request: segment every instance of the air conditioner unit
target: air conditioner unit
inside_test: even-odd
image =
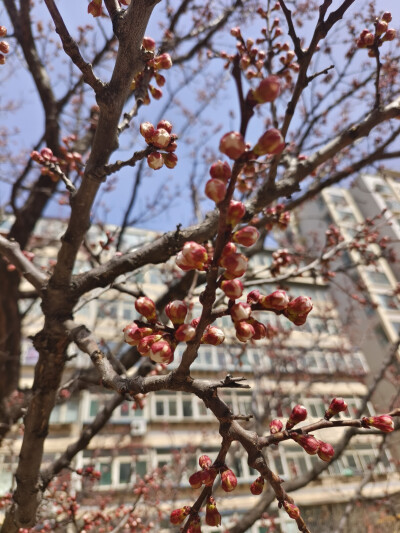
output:
[[[130,434],[133,436],[138,436],[143,435],[146,433],[147,427],[147,421],[143,419],[136,419],[138,420],[133,420],[130,425]]]

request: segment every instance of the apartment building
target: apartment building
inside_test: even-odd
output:
[[[283,317],[264,313],[259,319],[273,327],[274,335],[270,340],[244,344],[236,341],[230,320],[226,316],[218,322],[228,338],[223,346],[202,346],[192,369],[192,376],[224,378],[227,373],[245,376],[251,388],[244,390],[222,390],[221,394],[235,414],[252,415],[253,419],[243,424],[267,435],[269,422],[276,417],[287,418],[295,403],[305,404],[310,417],[307,421],[321,419],[332,397],[343,396],[349,407],[343,418],[375,414],[374,405],[369,402],[361,414],[359,410],[368,389],[366,382],[371,369],[364,354],[344,333],[341,316],[326,285],[304,277],[285,283],[284,287],[292,296],[305,295],[313,297],[314,308],[305,325],[298,328]],[[108,506],[132,502],[132,488],[140,479],[156,470],[162,472],[164,490],[161,503],[142,508],[144,514],[160,523],[154,530],[163,533],[176,531],[167,520],[172,509],[193,503],[199,493],[188,485],[188,477],[196,470],[198,457],[205,453],[215,460],[220,444],[218,426],[212,414],[197,397],[181,392],[160,391],[146,396],[142,405],[133,409],[130,402],[121,400],[107,424],[92,440],[88,447],[77,455],[72,466],[76,470],[91,466],[100,472],[99,482],[89,483],[73,471],[67,473],[82,510],[91,509],[102,497]],[[309,520],[318,524],[323,516],[328,532],[332,532],[332,520],[343,512],[343,506],[353,497],[365,475],[374,469],[374,473],[364,492],[370,498],[387,497],[400,490],[400,479],[390,451],[379,447],[382,438],[370,435],[357,435],[340,458],[317,479],[294,493],[295,500]],[[138,317],[131,294],[108,287],[89,294],[76,308],[76,319],[89,327],[107,350],[117,358],[127,347],[122,338],[122,327]],[[62,399],[54,408],[50,421],[50,434],[46,442],[45,461],[51,462],[92,423],[98,412],[115,396],[92,381],[84,390],[74,389],[71,397]],[[216,495],[218,508],[222,516],[222,528],[202,526],[206,533],[223,532],[260,500],[248,490],[258,474],[248,466],[246,457],[239,446],[233,445],[226,462],[238,478],[238,489],[227,495],[217,488]],[[298,444],[289,441],[265,450],[271,468],[285,480],[292,480],[308,472],[320,458],[308,455]],[[134,290],[139,286],[146,295],[156,299],[162,293],[174,267],[173,262],[162,269],[151,265],[118,280],[124,288]],[[34,261],[45,270],[51,268],[56,251],[55,245],[63,230],[63,223],[40,221],[32,247],[36,254]],[[25,334],[20,387],[31,387],[37,354],[28,337],[40,327],[40,314],[35,301],[27,300],[22,308],[29,309],[24,326]],[[249,529],[249,533],[265,533],[272,530],[290,533],[296,531],[296,524],[274,504],[266,515]],[[20,440],[17,432],[0,450],[0,492],[9,491]],[[264,276],[271,262],[271,250],[251,257],[249,270],[253,273],[252,289],[258,288],[265,294],[276,289],[274,284],[264,285]],[[63,384],[67,388],[80,369],[90,369],[89,357],[72,346]],[[154,232],[127,228],[122,249],[132,249],[157,236]],[[87,245],[97,252],[104,237],[105,228],[92,227]],[[335,446],[343,435],[343,429],[333,431],[323,430],[316,436]],[[75,268],[77,272],[90,268],[90,254],[83,249]],[[198,316],[200,311],[195,292],[192,317]],[[170,369],[177,364],[183,349],[179,346]],[[6,233],[8,220],[0,229]],[[396,282],[387,271],[389,283]],[[111,235],[118,228],[107,227]],[[137,370],[134,366],[127,374]],[[319,533],[325,531],[320,524]]]

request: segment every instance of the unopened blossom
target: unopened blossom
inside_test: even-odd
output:
[[[88,13],[92,15],[93,17],[97,17],[102,15],[102,0],[92,0],[88,5]]]
[[[249,323],[253,326],[254,330],[253,340],[260,340],[267,337],[267,329],[265,325],[258,321],[250,318]]]
[[[233,131],[228,133],[227,133],[221,138],[219,146],[219,150],[230,158],[234,160],[238,159],[242,155],[246,149],[246,145],[243,136],[238,132]]]
[[[158,342],[152,343],[150,347],[149,354],[150,358],[155,362],[166,364],[170,364],[173,360],[173,351],[170,345],[167,341],[163,340],[159,340]]]
[[[319,449],[320,443],[316,438],[311,435],[294,434],[292,438],[310,455],[314,455],[317,454]]]
[[[278,129],[272,128],[264,133],[258,140],[257,144],[253,147],[253,152],[258,156],[269,154],[276,155],[274,154],[279,154],[284,150],[285,144],[283,137],[281,133]]]
[[[153,300],[147,297],[139,297],[135,302],[135,309],[142,315],[150,321],[154,321],[157,317],[156,312],[156,308],[155,304]]]
[[[203,455],[201,456],[200,456],[198,461],[199,465],[203,470],[212,466],[212,462],[211,458],[207,455]]]
[[[280,95],[281,81],[278,76],[270,75],[263,79],[260,83],[258,87],[253,91],[252,95],[255,100],[259,103],[272,102]]]
[[[191,265],[195,268],[201,270],[204,266],[208,259],[208,255],[206,249],[201,245],[193,241],[189,241],[184,244],[182,251],[182,254],[186,262]]]
[[[226,222],[233,227],[235,227],[245,215],[246,211],[245,205],[239,201],[231,200],[228,209]]]
[[[163,129],[167,131],[167,132],[171,134],[173,128],[172,123],[165,119],[162,119],[162,120],[158,122],[157,127],[159,129]]]
[[[281,311],[287,308],[289,301],[289,297],[285,291],[281,290],[277,290],[272,293],[268,295],[261,297],[259,303],[266,309],[277,311]]]
[[[202,486],[204,477],[203,470],[201,470],[192,474],[189,478],[189,484],[190,484],[192,488],[199,488]]]
[[[172,64],[172,60],[168,52],[154,58],[154,65],[156,69],[166,69],[164,70],[171,68]]]
[[[225,197],[227,188],[226,182],[219,179],[211,179],[207,181],[205,188],[205,192],[206,196],[212,200],[217,204],[223,201]]]
[[[346,411],[348,406],[344,399],[340,397],[333,399],[325,413],[325,419],[328,420],[332,417],[336,415],[340,412]]]
[[[244,287],[242,282],[241,281],[237,279],[232,279],[234,280],[223,280],[221,283],[221,288],[227,297],[233,300],[240,298],[242,296]]]
[[[334,448],[328,443],[321,441],[319,441],[319,447],[318,452],[317,452],[320,459],[326,462],[330,462],[333,457],[335,452],[334,453]]]
[[[393,418],[389,415],[378,415],[380,416],[367,417],[363,417],[361,421],[364,428],[365,427],[372,427],[386,433],[392,432],[394,429],[394,425]]]
[[[236,488],[237,484],[237,479],[235,475],[232,470],[228,469],[225,469],[221,474],[221,485],[222,489],[226,492],[230,492],[234,490]]]
[[[237,252],[237,246],[231,241],[229,241],[224,247],[221,254],[221,257],[224,257]]]
[[[251,314],[251,307],[248,303],[238,302],[231,307],[230,310],[231,317],[234,322],[238,322],[249,318]]]
[[[261,476],[260,476],[251,484],[250,489],[251,493],[254,495],[259,495],[262,493],[264,486],[264,482],[265,484],[264,478]]]
[[[151,137],[155,134],[156,129],[152,123],[148,122],[144,122],[140,124],[140,132],[147,142],[150,143],[150,142]]]
[[[300,511],[298,507],[294,504],[284,501],[283,504],[283,506],[289,517],[295,520],[299,518],[300,516]]]
[[[5,37],[7,34],[7,28],[5,26],[1,25],[0,26],[0,38]]]
[[[211,165],[209,172],[211,176],[211,178],[216,179],[222,180],[222,181],[226,182],[230,179],[231,175],[231,168],[228,162],[224,162],[220,160],[217,161]]]
[[[308,313],[313,309],[312,299],[306,296],[299,296],[291,301],[288,305],[284,312],[285,316],[296,325],[300,325],[305,324]]]
[[[221,516],[217,509],[215,500],[211,495],[208,499],[206,506],[206,513],[205,520],[207,525],[216,527],[220,525],[221,523]]]
[[[240,229],[233,234],[233,241],[243,246],[248,247],[252,246],[256,243],[258,239],[260,234],[257,228],[253,226],[247,226]]]
[[[180,342],[187,342],[193,339],[196,333],[196,330],[192,325],[188,324],[181,324],[175,332],[175,338]]]
[[[242,254],[238,253],[234,253],[221,258],[220,263],[221,266],[227,270],[224,275],[226,279],[232,279],[241,277],[245,273],[247,268],[248,258]]]
[[[153,330],[149,328],[141,328],[134,322],[129,324],[123,329],[124,337],[124,341],[130,345],[137,346],[142,338],[152,334]]]
[[[286,429],[289,430],[293,428],[294,426],[303,421],[307,418],[307,411],[305,407],[303,405],[297,404],[292,410],[292,411],[288,420],[286,424]]]
[[[171,141],[171,137],[170,133],[166,130],[162,128],[157,128],[152,136],[151,135],[150,142],[151,144],[160,149],[164,149],[165,148],[169,145]]]
[[[269,425],[271,435],[282,431],[283,427],[283,425],[282,421],[278,419],[275,419],[271,421]]]
[[[206,486],[212,486],[216,477],[218,473],[217,469],[213,467],[208,467],[210,468],[205,468],[203,471],[203,484]]]
[[[173,510],[170,515],[170,522],[174,525],[178,525],[182,523],[190,513],[192,507],[186,506],[183,507],[178,509]]]
[[[150,51],[154,51],[156,46],[156,43],[154,39],[148,36],[144,36],[142,41],[142,45],[145,50]]]
[[[139,352],[142,356],[150,356],[150,348],[154,343],[159,341],[162,339],[162,335],[156,334],[151,334],[141,339],[138,345],[137,344],[137,348]]]
[[[384,20],[378,20],[375,26],[375,31],[378,36],[382,35],[387,31],[388,27],[388,23]]]
[[[260,290],[256,289],[251,291],[247,294],[247,303],[251,304],[255,304],[259,302],[261,298]]]
[[[207,328],[202,337],[201,342],[205,344],[209,344],[215,346],[217,346],[223,343],[225,339],[225,336],[222,330],[214,326],[209,326],[211,327]]]
[[[237,339],[242,342],[246,342],[254,337],[255,333],[255,330],[253,326],[249,323],[244,320],[240,321],[235,323],[235,330]]]
[[[184,301],[178,300],[174,300],[167,304],[165,308],[165,312],[168,317],[174,325],[178,325],[183,324],[186,317],[188,310],[188,308]]]
[[[162,154],[158,152],[151,152],[147,157],[147,161],[148,165],[151,169],[156,170],[160,169],[164,165],[164,161],[163,154]]]
[[[3,54],[8,54],[9,52],[9,43],[5,41],[0,41],[0,52]]]
[[[176,167],[178,161],[178,157],[173,153],[163,153],[162,155],[165,166],[170,169],[175,168],[175,165]]]

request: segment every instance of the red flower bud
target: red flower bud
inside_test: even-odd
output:
[[[227,270],[224,275],[226,279],[232,279],[240,277],[245,273],[247,268],[248,258],[242,254],[235,253],[221,258],[220,263],[221,266]]]
[[[279,77],[272,75],[262,80],[257,88],[253,92],[253,96],[255,100],[259,103],[271,102],[275,100],[279,96],[280,92],[281,82]]]
[[[258,239],[260,234],[258,230],[253,226],[247,226],[240,229],[233,234],[233,241],[237,243],[246,247],[249,247],[254,245]]]
[[[51,161],[53,157],[53,153],[51,149],[47,147],[41,149],[40,154],[43,158],[44,159],[48,161]]]
[[[200,456],[198,461],[199,463],[199,465],[203,470],[212,466],[212,461],[210,457],[206,455],[201,455],[203,456]]]
[[[150,347],[149,354],[150,358],[155,362],[166,364],[170,364],[174,360],[173,353],[171,347],[167,341],[163,340],[159,340],[159,341],[152,343]]]
[[[205,188],[205,192],[206,196],[212,200],[217,204],[224,200],[226,193],[227,186],[225,182],[218,179],[210,179],[206,184]]]
[[[383,38],[384,41],[391,41],[395,39],[396,35],[396,30],[392,28],[391,28],[387,30]]]
[[[250,489],[251,493],[254,495],[259,495],[262,493],[264,486],[264,478],[261,476],[260,476],[251,484]]]
[[[277,433],[282,431],[283,427],[283,423],[279,419],[275,419],[271,421],[269,425],[270,429],[270,433],[273,434]]]
[[[217,469],[213,467],[211,467],[203,470],[203,484],[206,486],[212,486],[216,477],[218,473]]]
[[[139,353],[143,356],[150,356],[150,348],[152,344],[161,340],[162,336],[158,334],[151,334],[141,339],[138,345],[137,346]]]
[[[289,517],[295,520],[299,518],[300,516],[300,511],[298,507],[297,506],[286,501],[284,501],[283,504],[283,506]]]
[[[206,513],[205,520],[207,525],[212,526],[219,526],[221,523],[221,516],[217,509],[216,505],[215,500],[211,495],[208,499],[206,506]]]
[[[7,34],[7,28],[4,26],[0,26],[0,38],[5,37]]]
[[[246,212],[246,209],[243,203],[239,201],[235,201],[233,199],[230,203],[228,210],[226,222],[233,227],[235,227],[240,221],[244,216]]]
[[[232,132],[227,133],[222,137],[220,141],[219,150],[230,158],[235,160],[239,158],[244,152],[246,148],[246,145],[242,135],[240,133],[232,131]]]
[[[183,324],[176,330],[175,334],[175,338],[180,342],[187,342],[193,339],[196,333],[196,329],[194,327],[189,324]]]
[[[161,169],[164,163],[163,155],[161,153],[157,152],[152,152],[147,156],[147,160],[148,166],[154,170]]]
[[[343,398],[339,397],[340,398],[334,398],[331,402],[328,409],[326,410],[325,415],[325,419],[328,420],[333,416],[337,415],[340,412],[346,411],[347,407],[348,407],[346,402],[345,402]]]
[[[139,297],[135,302],[135,309],[142,315],[150,321],[155,321],[157,316],[156,311],[155,303],[150,298],[146,297]]]
[[[259,303],[266,309],[277,311],[281,311],[287,308],[289,302],[289,298],[286,292],[282,290],[278,290],[266,296],[262,296]]]
[[[191,507],[187,506],[185,506],[185,507],[173,510],[171,513],[170,518],[170,522],[174,525],[178,525],[182,523],[189,514],[191,510]]]
[[[146,140],[149,144],[151,138],[154,134],[156,130],[152,123],[148,122],[144,122],[140,124],[140,132],[141,134]]]
[[[168,53],[164,53],[154,58],[154,65],[156,69],[169,69],[172,65],[172,61],[170,56]]]
[[[221,474],[221,485],[222,489],[226,492],[230,492],[234,490],[236,488],[237,484],[237,479],[235,475],[232,470],[228,469],[225,469]]]
[[[228,162],[223,162],[219,160],[217,161],[211,165],[209,172],[210,172],[211,178],[220,180],[226,182],[230,179],[231,175],[231,170],[230,166]]]
[[[225,338],[223,331],[218,328],[214,326],[210,326],[210,327],[206,329],[201,340],[202,343],[217,346],[224,342]]]
[[[388,23],[384,20],[379,20],[376,24],[375,28],[376,32],[376,35],[381,36],[379,35],[383,35],[387,30],[388,28]]]
[[[198,515],[196,516],[194,516],[191,520],[189,528],[187,529],[187,533],[201,533],[201,530],[200,519]]]
[[[384,12],[382,16],[382,20],[384,20],[386,22],[391,22],[392,18],[392,14],[389,12]]]
[[[255,289],[248,293],[247,298],[247,303],[251,304],[255,304],[259,302],[261,298],[261,296],[259,290]]]
[[[149,328],[139,328],[135,322],[129,324],[123,329],[124,335],[124,341],[130,345],[137,346],[142,338],[152,334],[153,330]]]
[[[150,143],[156,147],[162,149],[166,148],[170,143],[171,141],[171,137],[170,133],[166,130],[162,128],[157,128],[154,133],[150,139]]]
[[[204,264],[208,261],[208,256],[207,252],[205,248],[199,244],[193,241],[187,241],[182,250],[182,254],[185,261],[194,268],[200,270],[204,268]]]
[[[322,442],[324,441],[319,441],[319,445],[318,454],[321,460],[328,462],[331,461],[331,460],[334,455],[334,450],[332,446],[328,443]]]
[[[0,52],[3,54],[8,54],[9,52],[9,43],[5,41],[0,41]]]
[[[242,342],[246,342],[254,337],[255,333],[255,329],[254,329],[253,325],[243,320],[235,323],[236,336],[238,340]]]
[[[264,133],[259,139],[253,150],[256,155],[259,156],[267,154],[279,154],[284,150],[285,144],[283,137],[280,131],[274,128],[271,128]]]
[[[183,324],[187,314],[188,310],[186,304],[182,301],[178,300],[174,300],[168,304],[165,308],[165,312],[168,317],[174,325],[178,325]]]
[[[221,256],[222,257],[224,257],[237,252],[237,248],[235,244],[231,241],[227,243],[223,249]]]
[[[173,153],[165,153],[163,154],[162,154],[165,166],[170,169],[175,168],[176,164],[177,166],[178,157]]]
[[[156,43],[154,39],[150,37],[146,36],[144,36],[142,41],[142,45],[145,50],[150,51],[154,51],[156,47]]]
[[[253,340],[260,340],[267,337],[267,329],[265,325],[253,319],[250,319],[249,322],[253,327],[255,332],[253,336]]]
[[[221,286],[221,288],[227,297],[233,300],[237,299],[241,297],[243,293],[243,284],[240,280],[236,279],[232,279],[234,280],[226,280],[222,281]]]
[[[233,305],[230,310],[231,317],[234,322],[238,322],[249,318],[251,314],[251,306],[246,303],[240,302]]]
[[[189,484],[190,484],[192,488],[198,488],[202,486],[203,482],[203,470],[193,473],[189,478]]]
[[[308,314],[313,308],[312,302],[310,297],[304,296],[299,296],[290,302],[284,312],[285,316],[296,325],[301,325],[305,323]]]
[[[316,438],[311,435],[310,435],[293,434],[292,438],[310,455],[314,455],[318,453],[320,442]]]
[[[392,417],[389,415],[378,415],[380,416],[368,417],[363,417],[361,421],[364,428],[365,427],[372,427],[386,433],[392,432],[394,429],[394,423]]]
[[[289,430],[293,428],[294,426],[303,421],[307,418],[307,411],[305,407],[303,405],[297,404],[293,409],[289,418],[289,419],[286,424],[286,429]]]

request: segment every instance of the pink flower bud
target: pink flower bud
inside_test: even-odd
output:
[[[0,38],[5,37],[7,34],[7,28],[4,26],[0,26]]]
[[[376,24],[375,28],[376,34],[377,35],[379,36],[384,34],[387,31],[388,27],[388,23],[384,20],[379,20]]]
[[[380,416],[368,417],[363,417],[361,421],[363,427],[368,427],[366,428],[372,427],[386,433],[392,432],[394,429],[394,423],[392,417],[389,415],[378,415]]]
[[[212,200],[217,204],[224,200],[226,193],[226,183],[218,179],[210,179],[206,184],[205,188],[205,192],[206,196]]]
[[[322,461],[330,462],[335,453],[333,447],[328,443],[322,442],[324,441],[319,441],[319,444],[318,455]]]
[[[201,270],[204,266],[208,259],[208,255],[205,248],[199,244],[193,241],[187,241],[183,247],[182,252],[183,257],[185,262],[193,267],[193,268]]]
[[[295,520],[297,520],[300,516],[300,511],[298,507],[294,504],[292,504],[286,501],[284,501],[283,504],[283,506],[289,517]]]
[[[238,159],[242,155],[246,149],[246,145],[242,135],[238,132],[231,131],[233,132],[226,133],[220,140],[219,150],[230,158],[234,160]]]
[[[167,341],[163,340],[159,340],[159,341],[152,343],[150,347],[149,354],[150,358],[155,362],[166,364],[170,364],[174,359],[173,354],[171,347]]]
[[[155,303],[150,298],[146,297],[139,297],[135,302],[135,307],[138,312],[150,321],[154,321],[156,318],[156,310]]]
[[[312,302],[310,297],[304,296],[300,296],[289,302],[287,307],[284,311],[284,315],[291,321],[296,325],[301,325],[305,323],[308,314],[313,308]]]
[[[235,475],[232,470],[228,469],[225,469],[221,474],[221,485],[222,489],[226,492],[230,492],[234,490],[236,488],[237,484],[237,479]]]
[[[192,507],[186,506],[185,507],[173,510],[171,513],[170,517],[170,521],[173,525],[177,525],[181,524],[190,513]]]
[[[162,168],[162,167],[164,163],[163,155],[161,153],[157,152],[151,152],[147,157],[147,162],[149,167],[155,170]]]
[[[9,52],[9,43],[5,41],[0,41],[0,52],[3,54],[8,54]]]
[[[320,442],[314,437],[310,435],[293,434],[293,440],[294,440],[305,450],[307,454],[312,455],[314,455],[318,453]]]
[[[278,290],[266,296],[262,296],[259,303],[266,309],[270,310],[279,311],[286,309],[289,303],[289,298],[286,292],[282,290]]]
[[[221,523],[221,516],[217,509],[216,505],[215,500],[211,495],[208,499],[206,506],[206,513],[205,520],[207,525],[212,526],[219,526]]]
[[[247,303],[251,304],[249,305],[255,304],[259,302],[261,298],[261,294],[260,294],[259,290],[255,289],[248,293],[247,298]]]
[[[141,339],[137,347],[137,348],[139,352],[142,356],[150,356],[150,348],[152,344],[161,340],[162,336],[158,334],[151,334]]]
[[[129,324],[123,329],[124,337],[124,341],[130,345],[134,346],[138,345],[141,339],[153,333],[152,329],[148,328],[139,328],[135,322]]]
[[[373,45],[375,40],[375,36],[370,32],[369,32],[364,35],[363,42],[365,46],[371,46]]]
[[[164,53],[154,58],[154,65],[156,69],[167,69],[171,68],[172,64],[172,61],[170,56],[168,53]]]
[[[150,51],[155,51],[156,45],[156,44],[155,40],[150,37],[146,36],[144,36],[142,41],[142,45],[145,50]]]
[[[199,465],[203,470],[208,468],[212,466],[212,461],[210,457],[206,455],[201,455],[203,456],[200,456],[198,461],[199,463]]]
[[[51,149],[47,147],[41,149],[40,153],[44,160],[51,161],[53,157],[53,153]]]
[[[269,425],[270,431],[271,434],[275,434],[282,431],[283,427],[283,423],[279,419],[275,419],[271,421]]]
[[[140,124],[140,132],[142,136],[146,139],[146,141],[150,143],[150,138],[154,135],[156,130],[152,123],[148,122],[144,122]]]
[[[167,147],[170,143],[171,141],[171,137],[170,133],[166,130],[162,128],[157,128],[154,133],[150,139],[150,143],[158,148],[163,149]]]
[[[235,253],[237,252],[237,248],[235,244],[231,241],[227,243],[223,249],[221,256],[222,257],[227,256],[233,253]]]
[[[178,300],[174,300],[168,304],[165,308],[165,312],[168,317],[174,325],[178,325],[183,324],[187,314],[188,310],[186,304],[182,301]]]
[[[251,484],[250,489],[251,493],[254,495],[259,495],[262,493],[264,486],[264,478],[261,476],[260,476]]]
[[[205,468],[203,471],[203,484],[206,486],[212,486],[216,477],[218,473],[217,469],[213,467],[209,467],[211,468]]]
[[[210,327],[206,329],[201,340],[202,343],[217,346],[224,342],[225,338],[223,331],[218,328],[214,326],[210,326]]]
[[[240,302],[233,305],[230,310],[231,317],[234,322],[240,322],[238,321],[246,320],[250,317],[251,313],[251,306],[246,303]]]
[[[326,410],[325,415],[325,419],[328,420],[333,416],[337,415],[340,412],[346,411],[348,406],[347,405],[343,398],[339,397],[340,398],[334,398],[331,402],[328,409]]]
[[[88,5],[88,13],[92,15],[93,17],[97,17],[102,15],[102,0],[92,0]]]
[[[39,152],[35,150],[31,152],[30,156],[32,160],[36,162],[41,164],[44,162],[43,158]]]
[[[240,280],[236,279],[232,279],[234,280],[226,280],[222,281],[221,286],[221,288],[227,297],[233,300],[237,299],[241,297],[244,289],[243,284]]]
[[[164,153],[162,155],[165,166],[170,169],[175,168],[175,165],[176,167],[178,161],[178,157],[173,153]]]
[[[230,204],[228,209],[226,222],[233,227],[237,225],[244,216],[246,212],[246,208],[242,202],[238,201],[231,200]]]
[[[286,429],[289,430],[293,428],[294,426],[303,421],[307,418],[307,411],[305,407],[303,405],[297,404],[293,409],[289,418],[289,419],[286,424]]]
[[[233,37],[239,38],[241,35],[241,31],[239,27],[233,27],[235,28],[231,28],[230,33]]]
[[[253,150],[256,155],[259,156],[267,154],[280,154],[285,147],[285,143],[282,135],[280,131],[274,128],[271,128],[264,133],[259,139]]]
[[[247,268],[248,258],[242,254],[238,253],[234,253],[224,257],[222,257],[220,263],[222,267],[226,269],[226,271],[224,275],[226,279],[232,279],[240,277],[245,273]]]
[[[254,337],[255,331],[253,325],[243,320],[235,323],[236,336],[238,340],[242,342],[246,342]]]
[[[384,12],[382,16],[382,20],[383,20],[388,23],[392,21],[392,14],[389,12]]]
[[[223,162],[219,160],[217,161],[211,165],[209,172],[210,172],[211,178],[220,180],[226,182],[230,179],[231,175],[231,170],[230,166],[227,162]]]
[[[192,488],[199,488],[202,486],[203,482],[203,470],[196,472],[189,477],[189,484],[190,484]]]
[[[256,243],[258,239],[260,234],[258,230],[253,226],[247,226],[240,229],[233,234],[233,241],[237,243],[246,247],[252,246]]]
[[[186,260],[183,255],[182,252],[179,252],[176,257],[176,263],[178,267],[185,271],[195,270],[195,267],[187,261]]]
[[[386,32],[383,39],[386,41],[391,41],[395,39],[396,35],[396,30],[392,28],[391,28],[386,31]]]
[[[265,325],[255,320],[251,319],[251,322],[249,319],[249,321],[253,327],[255,332],[253,336],[253,340],[260,340],[267,337],[267,329]]]
[[[196,329],[192,326],[189,324],[183,324],[176,330],[175,334],[175,338],[180,342],[188,342],[193,339],[196,333]]]
[[[263,79],[253,93],[254,99],[259,103],[271,102],[275,100],[280,94],[281,82],[278,76],[271,75]]]

